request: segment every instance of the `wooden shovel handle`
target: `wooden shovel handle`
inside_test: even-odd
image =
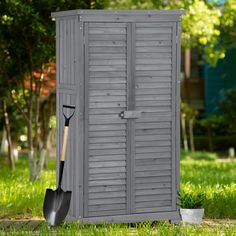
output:
[[[69,126],[65,126],[64,129],[63,140],[62,147],[61,156],[60,160],[63,161],[65,160],[66,148],[67,148],[68,134]]]

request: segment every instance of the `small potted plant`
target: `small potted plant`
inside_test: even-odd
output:
[[[180,212],[182,219],[183,222],[194,224],[200,224],[202,220],[204,213],[203,202],[204,204],[205,194],[203,193],[188,193],[181,191],[178,193],[179,197],[179,201],[178,205],[180,206]]]

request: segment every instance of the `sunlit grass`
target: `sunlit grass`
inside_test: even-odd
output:
[[[206,200],[204,204],[205,212],[205,216],[208,218],[236,218],[236,161],[227,161],[223,162],[219,160],[215,161],[203,161],[185,160],[181,160],[181,189],[186,190],[184,191],[192,190],[195,192],[202,192],[206,193]]]
[[[26,157],[22,157],[16,164],[16,170],[12,173],[6,165],[0,164],[0,217],[12,217],[17,218],[17,216],[22,217],[42,216],[42,206],[45,193],[45,189],[49,187],[55,187],[55,161],[49,161],[48,170],[44,171],[42,175],[41,181],[29,182],[29,174]]]
[[[94,224],[88,225],[83,225],[79,223],[64,224],[58,227],[54,228],[49,227],[46,223],[43,223],[38,230],[38,234],[29,230],[26,225],[21,228],[16,230],[12,229],[14,228],[8,230],[8,235],[23,235],[21,236],[30,235],[68,235],[72,236],[76,235],[97,236],[124,236],[128,235],[143,236],[180,236],[218,236],[227,235],[232,236],[236,231],[236,225],[220,225],[211,227],[204,225],[196,226],[192,225],[192,226],[180,224],[178,225],[171,224],[167,222],[142,222],[144,223],[130,224],[102,224],[98,225]],[[6,233],[0,230],[0,235]]]

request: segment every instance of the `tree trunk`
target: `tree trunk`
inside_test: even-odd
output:
[[[186,114],[181,114],[181,124],[182,130],[183,140],[184,150],[187,151],[188,151],[188,142],[187,138],[186,125]]]
[[[208,124],[207,126],[208,140],[209,150],[212,151],[213,151],[213,144],[212,137],[211,124]]]
[[[29,161],[30,178],[30,182],[31,181],[39,180],[41,177],[41,175],[43,168],[46,155],[46,151],[45,149],[41,149],[39,152],[35,152],[33,151],[28,153]]]
[[[189,123],[189,132],[190,146],[191,151],[194,152],[195,150],[194,140],[193,129],[194,118],[190,118]]]
[[[3,112],[4,121],[4,125],[6,132],[6,136],[8,144],[8,153],[9,167],[12,169],[10,170],[15,170],[15,164],[12,152],[12,144],[10,131],[10,127],[8,114],[7,109],[6,100],[3,100],[2,104]]]

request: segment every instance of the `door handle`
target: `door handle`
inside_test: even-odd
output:
[[[142,111],[123,111],[119,113],[119,117],[122,119],[136,119],[141,117],[141,115]]]

